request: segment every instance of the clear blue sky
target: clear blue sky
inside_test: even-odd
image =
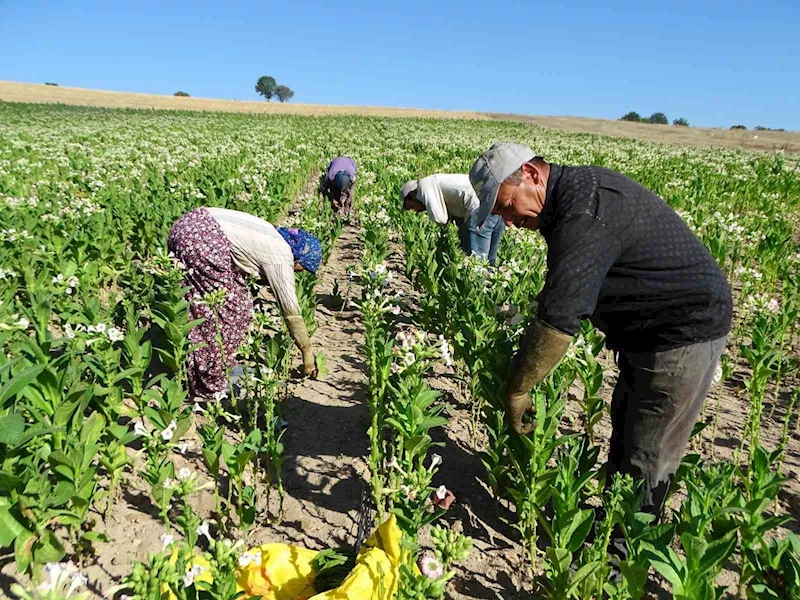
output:
[[[568,4],[465,0],[316,2],[145,0],[70,0],[64,1],[0,0],[0,79],[33,82],[52,81],[67,86],[168,94],[182,89],[194,96],[245,100],[258,98],[253,89],[259,75],[270,74],[296,91],[296,102],[395,106],[617,118],[630,109],[648,115],[656,110],[703,126],[760,125],[800,130],[800,1],[720,2],[676,0],[655,3],[581,0]]]

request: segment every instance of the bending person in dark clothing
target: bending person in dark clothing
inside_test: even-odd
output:
[[[505,398],[507,418],[516,433],[526,434],[536,425],[522,418],[532,413],[530,392],[561,359],[584,318],[606,334],[607,346],[618,353],[619,375],[611,402],[612,431],[607,481],[616,472],[627,473],[644,483],[644,497],[641,509],[661,517],[667,492],[710,387],[731,326],[732,300],[728,281],[712,256],[667,202],[631,179],[605,168],[590,166],[561,166],[545,162],[525,146],[501,142],[483,153],[471,169],[470,180],[480,200],[478,224],[490,214],[500,215],[507,224],[540,231],[547,243],[547,277],[539,299],[537,319],[529,326],[513,363]]]
[[[334,213],[341,214],[348,219],[352,215],[353,192],[357,171],[357,165],[352,158],[345,156],[340,156],[333,159],[329,164],[321,186],[321,192],[331,203]]]

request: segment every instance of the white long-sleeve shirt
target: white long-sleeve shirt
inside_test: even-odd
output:
[[[275,296],[284,316],[300,315],[301,310],[297,299],[294,268],[295,261],[290,247],[274,226],[268,222],[251,214],[223,208],[207,207],[206,209],[218,224],[231,244],[233,261],[239,270],[267,283]]]
[[[432,220],[439,224],[446,224],[450,218],[465,219],[474,211],[478,209],[480,202],[472,187],[468,174],[434,174],[419,180],[416,197],[425,207],[427,213]]]

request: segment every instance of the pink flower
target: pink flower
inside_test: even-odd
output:
[[[441,578],[444,572],[444,568],[442,562],[432,554],[426,553],[420,560],[420,569],[423,574],[430,579],[435,580]]]

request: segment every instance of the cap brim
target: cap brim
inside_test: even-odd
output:
[[[476,223],[477,227],[481,227],[486,219],[492,212],[496,203],[499,187],[487,188],[486,186],[480,191],[483,192],[479,196],[480,203],[478,211],[477,221]]]

